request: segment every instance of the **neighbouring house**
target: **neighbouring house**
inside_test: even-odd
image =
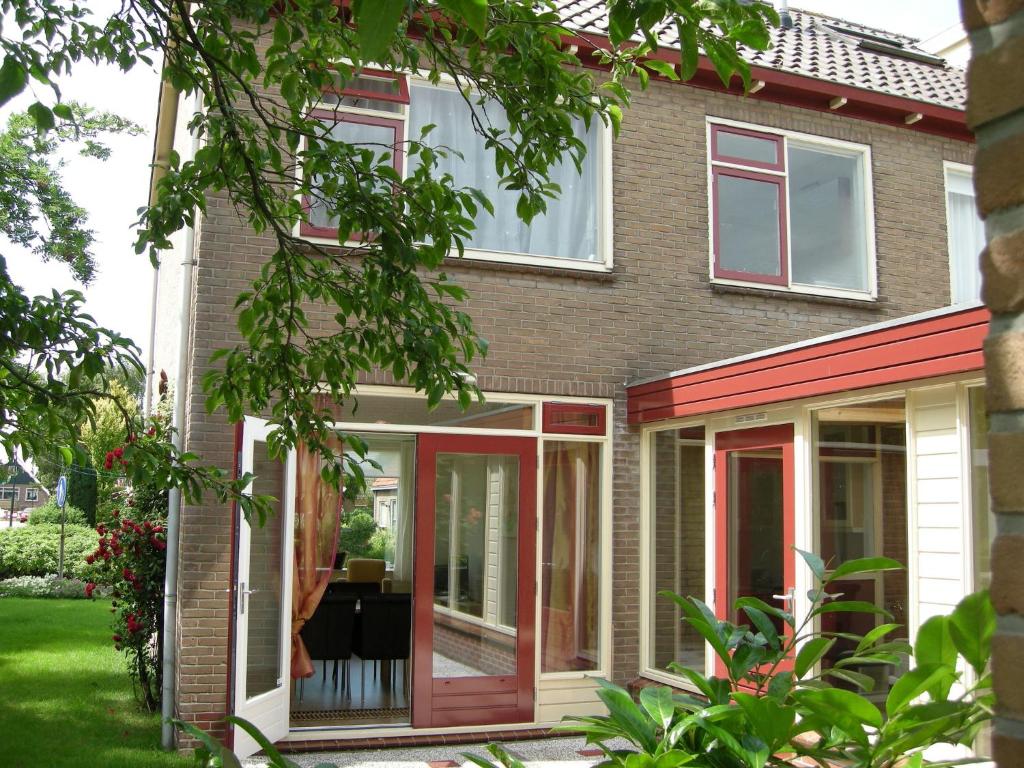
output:
[[[16,513],[42,506],[50,499],[50,493],[21,462],[15,460],[0,467],[3,471],[4,479],[0,486],[0,517],[8,518],[12,511]]]
[[[304,744],[384,736],[394,739],[545,726],[569,714],[597,713],[596,678],[661,681],[687,687],[667,666],[678,659],[711,669],[711,656],[659,590],[699,595],[724,616],[736,595],[753,594],[804,613],[809,578],[792,546],[835,560],[884,553],[906,562],[907,571],[851,581],[846,590],[891,611],[911,638],[928,615],[947,609],[988,578],[988,520],[981,342],[989,318],[979,304],[981,231],[970,176],[974,146],[964,118],[965,75],[907,37],[795,10],[792,27],[774,30],[774,48],[751,57],[755,82],[749,95],[721,87],[707,61],[689,84],[654,78],[649,90],[636,93],[618,140],[595,124],[582,178],[565,173],[563,198],[546,218],[524,227],[500,200],[462,259],[450,259],[444,269],[469,291],[468,307],[491,351],[475,371],[488,402],[463,412],[451,401],[431,411],[413,390],[379,376],[359,387],[359,409],[337,408],[338,427],[362,435],[380,466],[371,487],[388,488],[387,526],[394,535],[394,560],[359,578],[342,569],[302,634],[316,674],[297,685],[289,678],[292,592],[300,585],[295,542],[310,541],[302,512],[316,467],[299,454],[285,465],[267,460],[265,423],[254,415],[236,426],[202,408],[201,380],[214,350],[236,340],[234,293],[257,274],[266,247],[226,201],[215,201],[160,269],[155,321],[156,369],[187,372],[185,448],[213,462],[256,472],[256,488],[281,498],[278,519],[263,529],[250,529],[234,509],[212,503],[182,508],[174,696],[177,717],[209,728],[230,712],[252,719],[276,740]],[[388,142],[431,121],[437,142],[458,145],[466,159],[450,161],[460,183],[487,185],[472,173],[490,162],[467,123],[456,91],[402,74],[370,75],[355,107],[338,106],[338,132],[369,116]],[[604,0],[559,3],[584,57],[605,38]],[[164,98],[157,152],[191,153],[190,105]],[[330,223],[314,214],[307,237],[329,235]],[[872,671],[883,693],[893,670]],[[236,732],[236,748],[249,752],[255,745]]]

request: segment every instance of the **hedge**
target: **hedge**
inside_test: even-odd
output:
[[[29,516],[28,525],[46,524],[60,524],[61,518],[61,511],[52,500],[32,511]],[[89,527],[85,512],[74,506],[67,504],[65,508],[66,524]]]
[[[57,573],[59,554],[60,528],[58,524],[44,523],[21,527],[0,529],[0,579],[18,576],[45,576]],[[85,557],[95,551],[98,541],[97,533],[91,528],[69,524],[65,529],[65,551],[64,558],[65,574],[86,581],[95,581],[98,571],[97,566],[85,563]]]

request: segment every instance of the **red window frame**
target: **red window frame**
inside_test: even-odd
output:
[[[547,402],[542,404],[542,429],[543,433],[562,434],[591,435],[605,436],[606,432],[606,407],[599,405],[551,402]],[[558,424],[559,417],[566,415],[596,415],[596,423],[592,425],[588,424]]]
[[[408,79],[405,75],[369,68],[363,68],[354,74],[355,77],[365,76],[398,82],[398,93],[375,92],[353,87],[340,88],[331,86],[323,90],[328,93],[333,93],[339,96],[351,96],[408,105],[410,101],[410,95]]]
[[[729,167],[712,166],[712,214],[714,245],[714,277],[783,286],[789,286],[789,264],[785,176],[762,173]],[[718,179],[722,175],[773,184],[778,188],[779,210],[779,275],[760,274],[726,269],[722,267],[720,258],[721,236],[720,216],[721,208],[718,191]]]
[[[309,117],[336,123],[345,122],[386,127],[390,127],[393,131],[392,164],[396,172],[402,177],[404,170],[404,138],[406,122],[405,115],[390,117],[383,114],[372,115],[359,112],[352,112],[344,106],[333,108],[320,107],[310,110]],[[408,78],[402,75],[371,69],[362,69],[356,75],[366,75],[394,80],[399,84],[398,94],[379,93],[356,88],[339,88],[329,87],[324,91],[342,96],[355,96],[394,103],[409,104],[409,93]],[[328,238],[337,238],[337,228],[316,226],[309,222],[308,215],[311,205],[308,195],[303,197],[303,207],[308,217],[302,220],[299,229],[300,235]],[[353,233],[357,238],[360,233]]]
[[[725,162],[755,168],[785,172],[786,168],[786,162],[784,141],[781,135],[766,133],[730,126],[712,125],[711,153],[713,162]],[[777,162],[773,164],[736,157],[721,153],[718,149],[718,136],[723,133],[750,137],[772,142],[776,147]]]

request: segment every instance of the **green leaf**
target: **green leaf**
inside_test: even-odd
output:
[[[353,4],[353,12],[356,25],[356,34],[361,50],[361,59],[369,61],[380,61],[396,34],[398,26],[407,7],[407,0],[363,0]]]
[[[50,108],[44,105],[40,102],[36,102],[28,107],[27,112],[33,119],[37,127],[41,131],[47,131],[53,129],[55,125],[54,115]]]
[[[767,746],[770,752],[775,752],[789,741],[791,731],[796,715],[796,708],[791,706],[782,706],[774,698],[754,696],[750,694],[738,692],[733,697],[746,714],[755,733]]]
[[[848,561],[841,564],[829,575],[828,581],[835,581],[855,574],[894,570],[903,570],[904,566],[894,559],[885,557],[867,557]]]
[[[914,654],[917,665],[942,666],[955,673],[958,652],[950,631],[950,618],[945,616],[933,616],[923,623],[918,631],[914,647]],[[945,700],[955,678],[951,675],[948,679],[939,681],[928,692],[933,700]]]
[[[456,16],[456,20],[461,19],[475,33],[481,38],[485,36],[487,28],[487,0],[441,0],[440,5],[446,8]]]
[[[938,684],[944,679],[954,675],[949,668],[942,665],[930,664],[916,667],[900,676],[889,692],[886,701],[886,711],[889,717],[893,717],[916,698]]]
[[[646,68],[666,78],[677,82],[680,78],[674,66],[666,61],[656,60],[649,60],[643,63]]]
[[[952,639],[957,649],[974,670],[979,677],[984,674],[991,652],[991,640],[996,628],[996,616],[987,591],[980,591],[963,598],[949,617],[949,628]]]
[[[697,39],[697,27],[692,22],[679,20],[676,25],[680,41],[680,72],[682,80],[690,80],[696,73],[699,62],[699,47]]]
[[[825,565],[821,557],[814,553],[809,552],[797,549],[797,553],[801,556],[816,578],[820,581],[824,581],[825,577]]]
[[[27,72],[20,62],[8,54],[0,67],[0,107],[19,94],[24,88],[27,82]]]
[[[639,696],[640,703],[652,718],[660,724],[663,729],[668,728],[675,714],[675,709],[671,690],[664,686],[649,686],[642,689]]]
[[[836,678],[852,684],[864,691],[870,691],[874,689],[875,685],[875,679],[866,674],[847,669],[835,668],[831,668],[823,671],[822,675]]]
[[[794,673],[799,678],[804,677],[835,643],[835,638],[815,637],[803,644],[798,653],[794,665]]]
[[[825,721],[833,723],[859,744],[867,745],[868,737],[863,727],[880,728],[882,724],[882,714],[876,706],[862,696],[854,692],[836,688],[824,688],[798,691],[796,695],[802,704]]]
[[[841,600],[833,602],[826,603],[812,611],[811,617],[829,613],[852,612],[868,613],[881,615],[890,616],[888,612],[872,603],[865,601],[846,601]]]

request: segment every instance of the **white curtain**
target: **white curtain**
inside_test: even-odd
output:
[[[980,254],[985,245],[984,225],[977,212],[971,174],[960,171],[948,170],[947,175],[947,197],[951,275],[951,299],[953,304],[973,302],[980,300],[981,290]]]
[[[411,582],[413,578],[412,555],[415,485],[415,443],[410,441],[401,443],[399,460],[400,464],[398,491],[398,500],[397,529],[395,533],[395,555],[393,579],[397,582]]]
[[[439,163],[440,172],[451,172],[457,186],[476,187],[486,195],[496,209],[493,217],[481,209],[476,221],[477,228],[468,247],[486,251],[596,261],[600,259],[598,244],[598,119],[593,122],[588,132],[578,121],[575,134],[586,143],[588,149],[581,176],[569,158],[550,169],[551,180],[561,186],[560,199],[548,202],[548,214],[535,218],[528,226],[516,214],[517,191],[501,189],[495,168],[493,152],[486,149],[484,139],[474,132],[469,109],[461,94],[454,89],[413,84],[410,95],[409,139],[419,139],[423,126],[436,125],[425,141],[434,148],[444,146],[462,153],[464,160],[453,154]],[[495,128],[506,128],[508,124],[504,111],[499,105],[492,103],[485,108],[491,123]]]

